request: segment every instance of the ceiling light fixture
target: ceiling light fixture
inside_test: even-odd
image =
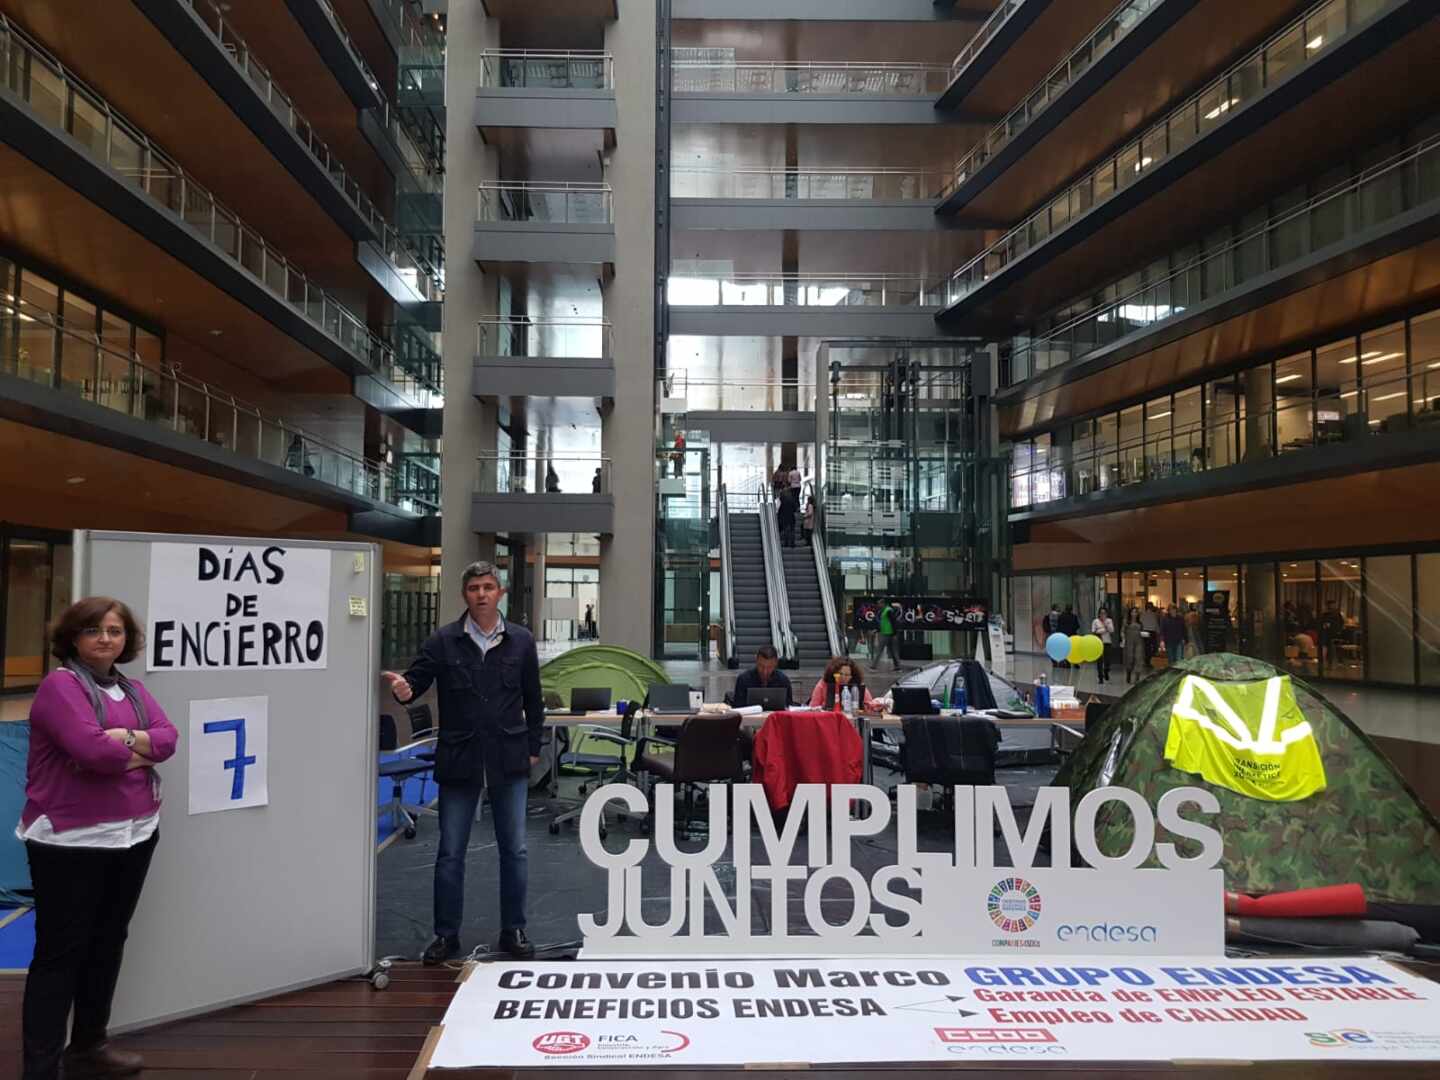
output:
[[[1320,48],[1324,43],[1325,39],[1323,34],[1318,34],[1306,44],[1307,49],[1313,51]]]
[[[67,477],[65,482],[69,485],[78,485],[86,482],[86,477],[77,475],[73,476]]]
[[[1293,381],[1305,377],[1300,373],[1294,373],[1276,378],[1275,382],[1278,384]]]

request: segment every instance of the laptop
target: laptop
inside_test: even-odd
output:
[[[588,687],[577,687],[572,690],[570,702],[570,708],[573,713],[582,713],[596,711],[605,711],[611,708],[612,690],[607,687],[592,688]]]
[[[686,684],[662,684],[656,683],[650,685],[646,700],[649,713],[660,715],[690,715],[695,711],[692,707],[690,696],[690,687]]]
[[[895,714],[902,716],[931,715],[936,713],[937,709],[933,706],[929,688],[923,687],[893,687],[892,692],[893,706]]]
[[[747,692],[746,706],[759,706],[767,712],[783,711],[788,708],[787,698],[785,689],[781,687],[750,687]]]

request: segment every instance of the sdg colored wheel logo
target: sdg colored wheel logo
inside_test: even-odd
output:
[[[1039,919],[1042,907],[1042,898],[1035,886],[1022,877],[1009,877],[997,882],[989,893],[986,906],[989,917],[1000,930],[1007,933],[1023,933],[1031,929]]]

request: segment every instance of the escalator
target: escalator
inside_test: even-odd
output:
[[[752,662],[757,649],[763,645],[774,644],[760,517],[758,513],[732,512],[726,506],[729,544],[730,584],[729,595],[734,600],[730,621],[733,625],[734,641],[727,642],[730,666],[747,665]]]
[[[806,669],[823,668],[834,651],[827,627],[827,620],[814,551],[810,543],[794,547],[781,547],[786,589],[790,605],[790,625],[795,637],[799,666]]]

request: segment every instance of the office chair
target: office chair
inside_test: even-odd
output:
[[[697,785],[711,782],[732,782],[743,777],[738,738],[743,720],[740,714],[734,711],[714,714],[698,714],[685,719],[675,740],[649,735],[639,740],[635,754],[635,772],[650,774],[656,781],[681,785],[684,795],[681,835],[685,840],[690,838]],[[654,800],[652,796],[647,831],[654,833]],[[673,753],[657,755],[651,751],[654,746],[673,748]]]
[[[947,788],[946,799],[953,798],[953,788],[957,786],[989,786],[995,784],[995,762],[1001,739],[999,724],[987,717],[974,716],[952,717],[928,716],[907,716],[902,718],[904,741],[902,749],[903,774],[906,783],[926,783]]]
[[[438,810],[423,805],[405,804],[404,799],[404,782],[412,777],[428,773],[434,768],[434,753],[418,750],[422,747],[433,747],[437,740],[430,727],[417,729],[415,713],[423,711],[425,719],[429,718],[429,706],[419,706],[411,710],[412,736],[425,732],[404,746],[397,746],[397,731],[394,718],[386,714],[380,716],[379,751],[383,754],[407,755],[407,751],[418,751],[412,755],[399,756],[392,760],[378,762],[378,776],[391,779],[392,793],[388,808],[394,829],[401,830],[404,821],[403,834],[407,840],[415,837],[418,818],[423,815],[438,815]]]
[[[606,755],[569,752],[560,756],[558,765],[591,769],[596,773],[592,778],[581,783],[579,787],[580,800],[575,806],[560,813],[549,823],[550,834],[557,834],[563,824],[569,823],[579,816],[583,809],[584,798],[590,790],[611,783],[633,783],[634,779],[626,754],[628,749],[637,746],[634,733],[637,715],[641,707],[641,702],[631,701],[622,717],[619,731],[606,726],[588,724],[575,727],[576,735],[614,744],[619,748],[619,759]],[[607,805],[600,822],[599,835],[604,838],[608,831],[607,815],[624,813]]]

